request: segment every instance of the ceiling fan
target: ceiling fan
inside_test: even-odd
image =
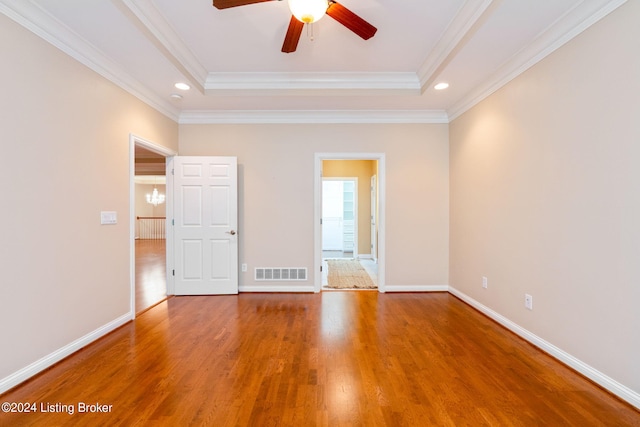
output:
[[[375,35],[377,28],[372,25],[345,7],[333,0],[289,0],[289,6],[292,12],[292,15],[282,48],[282,52],[287,53],[295,52],[305,23],[311,24],[321,18],[325,13],[365,40],[367,40]],[[223,9],[270,1],[283,1],[281,0],[213,0],[213,6],[219,9]],[[311,5],[311,9],[304,9],[304,5]]]

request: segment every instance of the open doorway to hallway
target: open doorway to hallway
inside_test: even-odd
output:
[[[135,302],[132,308],[135,314],[139,314],[167,298],[166,241],[166,158],[164,154],[153,151],[143,144],[135,142],[134,151],[134,172],[132,194],[132,199],[134,240],[132,249],[134,261],[132,268],[134,268],[132,298]]]
[[[167,294],[166,277],[166,212],[164,200],[166,193],[165,175],[136,175],[135,180],[135,312],[139,313],[166,299]]]
[[[321,208],[322,290],[345,289],[378,289],[378,280],[377,245],[373,243],[377,241],[378,193],[377,185],[373,186],[378,174],[379,165],[377,159],[355,158],[351,159],[322,159],[322,173]]]

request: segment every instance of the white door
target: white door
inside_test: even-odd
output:
[[[237,157],[199,157],[177,156],[173,160],[174,178],[174,246],[175,268],[175,295],[232,294],[238,294],[237,188]]]

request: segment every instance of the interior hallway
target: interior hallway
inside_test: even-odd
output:
[[[135,244],[135,311],[137,314],[151,307],[166,298],[166,240],[162,239],[136,239]]]

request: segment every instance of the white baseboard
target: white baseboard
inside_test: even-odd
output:
[[[578,372],[612,393],[640,410],[640,393],[633,390],[611,378],[552,344],[548,342],[480,303],[462,292],[449,285],[449,292],[484,314],[498,323]]]
[[[536,346],[640,410],[640,393],[629,388],[555,346],[480,303],[452,286],[440,285],[422,286],[385,286],[385,292],[438,292],[447,291],[460,299],[519,336]],[[0,380],[0,393],[3,393],[63,359],[96,340],[128,322],[133,318],[132,313],[127,313],[48,355],[10,375]],[[303,292],[314,293],[314,285],[306,285],[304,286],[243,286],[239,288],[239,292]]]
[[[259,292],[268,293],[314,293],[316,288],[312,285],[295,285],[297,286],[285,285],[270,284],[268,285],[247,285],[239,286],[239,292],[256,293],[261,293]]]
[[[3,393],[19,384],[77,351],[133,319],[132,313],[127,313],[80,338],[29,365],[10,375],[0,380],[0,393]]]
[[[447,292],[449,289],[448,285],[384,285],[384,292]]]

